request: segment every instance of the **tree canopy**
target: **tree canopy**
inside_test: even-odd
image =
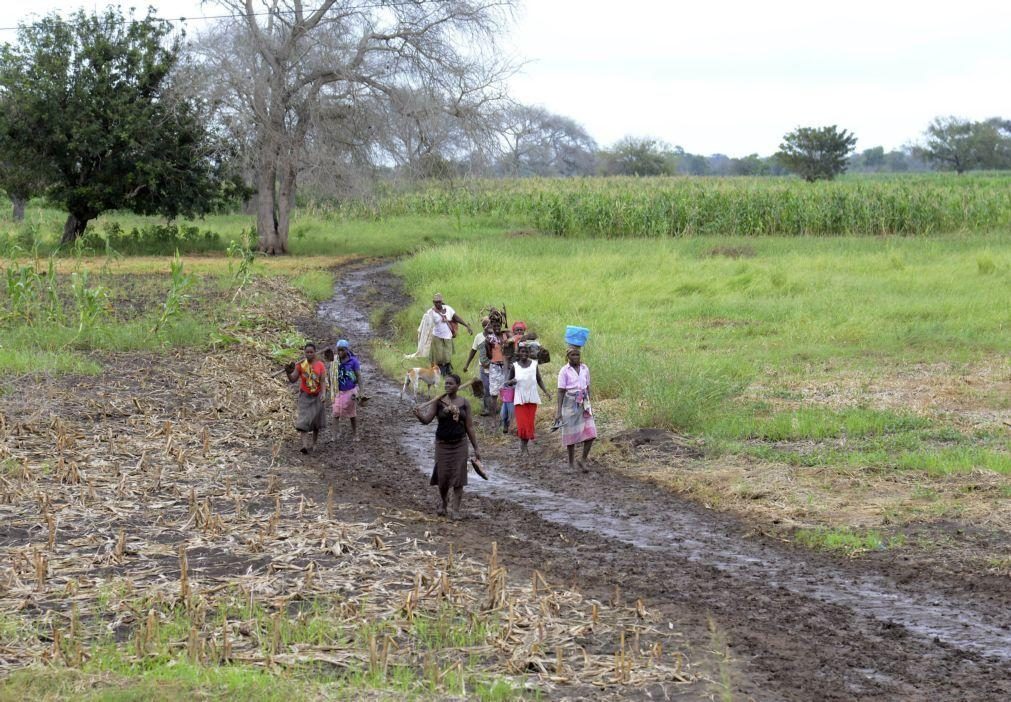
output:
[[[141,214],[158,214],[170,217],[207,212],[219,194],[225,162],[204,121],[199,104],[176,91],[172,75],[179,62],[179,41],[169,41],[170,24],[149,15],[143,18],[125,17],[118,8],[108,8],[99,14],[80,11],[66,19],[54,14],[18,27],[18,44],[0,47],[0,158],[6,166],[6,183],[19,182],[63,204],[69,212],[62,243],[74,242],[90,221],[108,209],[128,209]]]
[[[995,118],[984,121],[973,121],[950,116],[935,118],[926,130],[924,143],[916,147],[915,152],[918,156],[944,170],[953,170],[960,174],[973,169],[1011,169],[1011,121]]]
[[[623,175],[646,176],[669,175],[675,172],[679,153],[662,141],[651,137],[642,137],[628,136],[621,139],[601,154],[603,172],[608,175]]]
[[[855,136],[846,130],[839,130],[835,124],[827,127],[800,127],[784,136],[776,157],[784,167],[811,182],[822,179],[829,180],[844,172],[847,167],[849,154],[853,151],[857,140]]]

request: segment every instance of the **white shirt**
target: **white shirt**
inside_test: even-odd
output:
[[[535,361],[531,361],[528,367],[524,368],[518,363],[513,364],[514,375],[516,382],[514,400],[514,404],[540,404],[537,381],[537,371],[538,363]]]
[[[455,314],[455,310],[448,305],[444,304],[442,313],[438,312],[433,308],[430,308],[428,313],[431,314],[434,321],[433,335],[438,338],[445,339],[449,339],[453,338],[452,332],[447,322],[448,320],[452,320]],[[447,321],[443,321],[443,314]]]

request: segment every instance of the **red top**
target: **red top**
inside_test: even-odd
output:
[[[325,365],[320,361],[315,361],[311,366],[305,359],[297,366],[300,379],[300,390],[310,395],[315,395],[319,393],[321,389],[321,378],[325,377],[326,373]]]

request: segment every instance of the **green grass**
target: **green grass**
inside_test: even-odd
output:
[[[973,446],[965,447],[921,449],[904,453],[899,456],[898,467],[902,469],[924,471],[931,474],[940,475],[969,472],[973,470],[986,470],[1006,475],[1011,473],[1011,446],[1005,445],[1002,450]]]
[[[18,374],[37,374],[54,373],[59,374],[68,373],[90,375],[96,375],[101,372],[101,365],[92,360],[72,353],[53,351],[45,351],[32,347],[8,348],[0,346],[0,372]]]
[[[823,550],[839,552],[849,555],[855,555],[862,552],[893,548],[903,545],[905,541],[903,537],[899,536],[887,539],[879,532],[875,530],[868,530],[864,531],[845,528],[827,528],[819,527],[811,529],[799,529],[794,532],[794,537],[797,542],[809,548]]]
[[[312,302],[321,302],[333,298],[334,282],[333,272],[321,270],[312,270],[300,274],[291,279],[292,285],[298,289]]]
[[[618,400],[622,418],[634,426],[655,426],[704,435],[712,445],[740,449],[748,442],[818,442],[816,451],[786,450],[798,464],[820,465],[825,461],[906,468],[920,461],[922,470],[936,472],[942,468],[918,458],[933,451],[929,432],[952,432],[942,424],[911,412],[858,407],[838,408],[804,401],[797,387],[850,375],[867,379],[903,373],[909,364],[995,362],[1011,353],[1006,293],[1011,287],[1011,239],[1003,235],[939,236],[928,239],[702,237],[673,240],[568,240],[549,237],[527,237],[451,245],[423,251],[397,266],[415,303],[398,315],[399,348],[381,348],[376,355],[393,376],[409,363],[400,357],[413,347],[417,321],[434,291],[439,290],[467,321],[476,322],[483,306],[507,304],[512,319],[525,319],[556,356],[548,372],[557,372],[565,347],[562,337],[567,323],[591,328],[586,354],[598,400]],[[977,461],[961,453],[941,459],[953,471],[971,465],[1004,473],[1007,448],[996,446]],[[459,338],[453,365],[461,369],[470,345]],[[769,402],[779,397],[803,403],[786,410]],[[993,266],[982,273],[977,265],[982,251]],[[745,399],[744,390],[757,387],[763,400]],[[825,442],[860,442],[834,448]]]
[[[116,351],[157,351],[171,347],[204,348],[212,343],[215,326],[208,319],[192,314],[185,314],[162,327],[157,335],[150,333],[156,319],[150,315],[127,321],[105,321],[79,333],[76,327],[63,325],[9,326],[3,327],[3,341],[0,347],[0,371],[21,374],[68,373],[96,374],[101,371],[99,363],[75,352],[95,350]]]
[[[423,252],[397,266],[415,303],[398,317],[406,345],[431,293],[437,289],[472,323],[485,305],[507,303],[512,318],[528,320],[555,353],[562,351],[565,324],[579,324],[592,329],[587,351],[599,398],[652,399],[645,403],[656,418],[675,417],[693,397],[710,407],[735,394],[750,380],[761,378],[780,388],[785,380],[830,376],[842,370],[873,370],[888,364],[937,361],[965,362],[1010,352],[1006,294],[1011,280],[1011,240],[985,237],[883,240],[859,238],[811,239],[764,238],[747,242],[755,254],[746,260],[734,260],[708,252],[742,244],[741,239],[703,238],[684,240],[571,241],[532,237],[448,246]],[[976,272],[975,255],[986,246],[999,262],[999,272],[983,276]],[[901,256],[908,264],[900,271],[888,265],[892,256]],[[659,422],[675,428],[698,429],[698,423]],[[461,340],[456,351],[461,365],[467,349]]]
[[[710,434],[720,439],[758,439],[771,442],[794,441],[809,439],[819,440],[843,437],[858,438],[905,433],[930,426],[930,421],[914,415],[860,408],[841,410],[833,410],[820,407],[807,407],[791,411],[764,414],[756,408],[742,407],[740,413],[725,413],[709,429]]]
[[[271,674],[250,666],[232,666],[210,667],[198,666],[182,661],[173,660],[133,675],[100,674],[50,667],[31,668],[15,672],[0,683],[0,702],[31,701],[82,700],[88,702],[146,702],[150,700],[163,700],[167,702],[186,702],[197,699],[232,700],[236,702],[282,702],[293,699],[305,699],[320,691],[320,686]],[[102,666],[89,664],[88,668],[93,671]]]
[[[381,219],[355,219],[334,211],[309,208],[294,211],[289,236],[289,250],[295,256],[340,256],[391,257],[446,243],[495,238],[512,226],[524,226],[524,222],[485,214],[462,217],[443,215],[409,215],[385,217]],[[0,253],[17,251],[24,255],[36,250],[43,256],[56,250],[66,213],[34,203],[28,208],[24,223],[13,222],[8,211],[0,211]],[[132,243],[110,251],[105,244],[106,233],[111,230],[129,232],[166,224],[163,219],[116,211],[106,213],[89,224],[87,239],[92,254],[138,254],[169,255],[174,252],[172,247],[156,241]],[[244,234],[256,227],[253,216],[221,213],[196,220],[181,220],[175,223],[182,227],[197,227],[201,234],[194,245],[181,251],[185,253],[224,253],[231,241],[244,242]],[[205,231],[218,235],[212,244],[202,238]]]

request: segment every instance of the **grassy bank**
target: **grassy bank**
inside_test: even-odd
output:
[[[97,374],[103,370],[97,352],[162,352],[172,349],[206,350],[230,346],[241,331],[233,299],[237,290],[255,278],[273,278],[291,287],[277,292],[276,304],[283,307],[296,292],[314,303],[331,297],[334,278],[331,269],[348,259],[340,257],[257,259],[244,271],[240,260],[218,257],[184,257],[174,260],[164,257],[71,258],[6,260],[0,267],[7,285],[0,293],[0,372],[31,375],[70,373]],[[178,265],[177,275],[171,275],[172,265]]]

